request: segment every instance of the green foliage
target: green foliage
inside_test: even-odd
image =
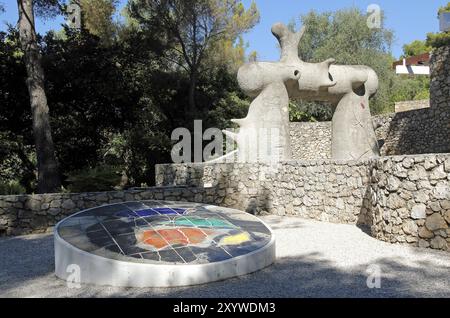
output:
[[[448,2],[446,6],[441,7],[438,12],[438,15],[442,14],[440,13],[450,12],[450,2]]]
[[[210,59],[218,60],[221,56],[221,62],[227,64],[234,55],[242,56],[243,43],[239,41],[241,35],[249,30],[259,22],[259,12],[255,2],[251,3],[250,8],[246,10],[241,0],[165,0],[161,1],[149,0],[129,0],[127,7],[124,14],[133,30],[144,32],[154,40],[164,42],[167,50],[165,58],[184,69],[199,68],[205,67],[204,63]],[[220,47],[224,51],[217,51]]]
[[[231,121],[231,119],[236,118],[244,118],[247,114],[250,103],[250,101],[248,100],[239,93],[232,91],[233,92],[228,92],[225,96],[219,99],[216,104],[213,108],[208,114],[207,121],[211,127],[218,127],[222,129],[231,128],[235,126]]]
[[[67,181],[69,185],[68,188],[72,193],[89,192],[93,192],[112,191],[116,189],[120,186],[121,180],[121,169],[111,166],[102,166],[98,167],[85,169],[71,173]]]
[[[238,65],[242,63],[244,48],[243,41],[237,42],[241,35],[253,27],[259,20],[259,13],[254,1],[247,11],[240,0],[163,0],[159,1],[151,0],[130,0],[127,7],[128,11],[127,15],[133,21],[132,28],[147,37],[150,41],[159,42],[162,48],[161,55],[165,60],[168,67],[181,73],[185,73],[189,76],[188,89],[188,101],[185,105],[185,115],[192,120],[195,116],[198,110],[199,97],[197,93],[199,77],[213,68],[222,64],[230,65],[230,60]]]
[[[303,102],[291,101],[289,106],[290,108],[290,120],[293,122],[306,122],[327,121],[331,121],[333,113],[331,105],[322,104],[311,102]]]
[[[155,178],[155,164],[171,162],[170,151],[172,147],[170,136],[174,129],[180,127],[192,128],[192,121],[188,120],[184,107],[187,103],[189,75],[169,65],[163,57],[164,49],[158,41],[153,41],[142,33],[129,33],[107,46],[101,39],[85,29],[77,31],[66,28],[63,33],[50,33],[39,39],[42,49],[43,63],[46,73],[46,91],[49,103],[52,131],[61,172],[63,176],[73,175],[73,171],[80,171],[95,167],[108,166],[121,167],[120,172],[123,177],[123,187],[153,186]],[[25,83],[26,72],[22,59],[23,55],[17,41],[17,32],[12,29],[8,34],[0,32],[0,176],[2,180],[18,180],[30,194],[35,191],[36,168],[28,93]],[[231,73],[229,66],[213,64],[211,68],[199,74],[197,89],[198,112],[193,116],[204,120],[204,129],[215,127],[222,129],[232,127],[230,119],[245,117],[249,103],[238,87],[235,73]],[[63,180],[63,185],[71,191],[80,190],[69,186],[69,180]]]
[[[34,143],[32,131],[31,116],[29,105],[29,97],[25,81],[26,75],[25,67],[22,62],[22,54],[18,39],[18,34],[16,30],[10,29],[8,34],[0,31],[0,179],[3,183],[17,181],[30,193],[35,191],[36,167],[36,159],[34,151]]]
[[[80,3],[82,11],[82,24],[84,28],[94,35],[100,38],[102,43],[106,45],[111,45],[114,40],[118,30],[116,25],[113,20],[113,16],[115,13],[118,0],[80,0]]]
[[[63,11],[64,6],[68,3],[68,0],[33,0],[34,10],[36,15],[42,18],[46,19],[53,18],[62,13]]]
[[[428,33],[427,38],[427,45],[428,45],[434,48],[437,48],[450,45],[450,32],[442,32],[440,33]]]
[[[102,159],[99,149],[106,141],[105,136],[106,132],[123,130],[125,122],[132,120],[143,94],[135,90],[120,66],[126,58],[120,47],[104,47],[100,39],[84,31],[79,33],[66,29],[67,39],[63,40],[55,37],[50,33],[44,39],[43,63],[46,70],[47,87],[47,95],[51,111],[52,127],[58,158],[63,172],[81,169],[87,166],[96,166]]]
[[[380,29],[369,29],[367,26],[367,17],[362,11],[356,8],[350,8],[331,12],[317,13],[313,11],[301,17],[302,24],[306,26],[307,30],[300,43],[299,51],[300,57],[307,61],[314,62],[320,62],[332,56],[336,59],[337,63],[356,64],[363,62],[370,62],[369,57],[376,58],[374,64],[380,59],[380,55],[384,55],[388,54],[392,44],[393,35],[392,31],[383,27]]]
[[[431,52],[432,48],[431,47],[427,45],[426,41],[416,40],[409,44],[405,44],[403,47],[404,55],[400,58],[406,58],[423,54]]]
[[[379,29],[371,29],[367,27],[367,15],[358,8],[350,8],[331,12],[318,13],[313,11],[301,16],[301,22],[307,28],[299,46],[299,54],[302,59],[309,62],[321,62],[329,58],[335,58],[337,64],[356,65],[366,65],[372,67],[378,74],[380,81],[380,87],[376,96],[371,102],[371,108],[374,114],[393,111],[393,106],[390,102],[390,84],[393,80],[394,75],[391,68],[393,60],[390,51],[393,39],[393,31],[383,26]],[[316,107],[327,107],[316,103]],[[299,106],[303,109],[308,109],[308,106]],[[290,27],[294,28],[295,24],[291,23]],[[329,116],[323,117],[329,119]]]
[[[428,77],[424,76],[411,77],[407,75],[403,75],[396,77],[392,84],[391,103],[403,101],[417,100],[430,99],[429,90],[430,82]]]
[[[16,181],[11,181],[7,182],[0,182],[0,195],[17,195],[24,194],[26,193],[26,189],[20,185],[20,183]]]
[[[432,47],[435,48],[439,48],[441,47],[450,45],[450,32],[443,32],[439,33],[428,33],[427,36],[427,45]],[[441,7],[438,12],[438,19],[440,15],[442,13],[450,12],[450,2],[448,2],[446,6]]]

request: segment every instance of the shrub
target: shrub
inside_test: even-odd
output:
[[[429,33],[427,36],[427,45],[428,45],[434,48],[439,48],[445,46],[450,45],[450,32],[444,32],[440,33]]]
[[[433,48],[437,48],[445,46],[450,45],[450,32],[444,32],[440,33],[429,33],[427,36],[427,45],[433,47]],[[450,12],[450,2],[445,6],[440,8],[438,12],[438,18],[442,13],[446,13]]]
[[[82,170],[72,173],[67,180],[69,185],[68,190],[73,193],[91,192],[95,192],[112,191],[116,189],[120,186],[121,180],[121,174],[119,171],[121,170],[116,167],[112,166],[101,166]]]
[[[440,8],[438,12],[438,15],[442,14],[440,13],[445,13],[450,12],[450,3],[449,1],[447,5]]]
[[[0,195],[17,195],[24,194],[26,193],[26,189],[19,184],[19,182],[15,181],[11,181],[9,182],[1,182],[0,185]]]

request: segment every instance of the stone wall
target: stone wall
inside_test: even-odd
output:
[[[359,162],[345,162],[328,160],[283,162],[276,165],[252,164],[219,164],[157,165],[157,182],[159,187],[118,192],[97,193],[7,196],[0,196],[0,235],[17,235],[44,232],[62,219],[78,211],[102,205],[137,200],[187,201],[211,204],[243,210],[253,214],[293,215],[323,221],[371,227],[373,236],[383,241],[444,250],[450,250],[450,154],[388,157]]]
[[[417,246],[442,250],[450,250],[450,156],[438,155],[438,156],[381,158],[373,166],[371,187],[369,196],[370,200],[368,215],[372,216],[372,235],[378,239],[393,243],[406,243]]]
[[[426,100],[420,100],[404,101],[395,103],[395,112],[397,113],[415,110],[430,108],[430,100],[428,99]]]
[[[79,211],[103,205],[138,200],[152,200],[193,201],[211,203],[222,203],[214,201],[215,195],[214,189],[209,189],[178,187],[174,187],[166,188],[163,187],[159,188],[154,188],[124,191],[99,193],[65,194],[28,195],[12,196],[0,196],[0,236],[10,236],[40,233],[46,232],[54,226],[61,220]]]
[[[432,55],[431,59],[430,68],[431,74],[430,91],[431,107],[437,107],[441,106],[446,107],[450,107],[450,46],[445,46],[435,50]]]
[[[161,165],[157,166],[157,185],[176,186],[184,185],[201,187],[214,187],[218,192],[219,196],[225,195],[222,203],[225,207],[230,207],[256,214],[294,215],[307,218],[338,223],[357,224],[367,224],[362,204],[370,180],[366,162],[327,161],[297,161],[280,163],[276,165],[254,164],[225,164]]]
[[[215,200],[223,205],[256,214],[294,215],[310,219],[371,227],[372,235],[381,240],[394,243],[402,243],[449,251],[450,237],[449,225],[450,219],[450,154],[440,155],[402,156],[379,158],[364,162],[343,162],[327,160],[317,161],[299,161],[287,162],[272,166],[257,164],[181,165],[162,165],[157,167],[157,181],[159,185],[174,186],[184,185],[213,188],[217,193]]]
[[[317,122],[313,123],[291,123],[291,145],[293,152],[293,158],[296,160],[304,160],[327,159],[331,159],[331,149],[332,127],[331,122]]]
[[[376,131],[382,151],[382,155],[387,156],[416,154],[439,153],[446,153],[450,152],[450,107],[439,106],[434,108],[413,111],[374,117],[375,125],[378,127]]]

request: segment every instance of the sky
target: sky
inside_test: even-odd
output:
[[[437,19],[437,10],[446,4],[449,0],[255,0],[261,15],[260,23],[243,37],[249,45],[248,52],[257,51],[259,60],[279,60],[279,51],[276,40],[270,33],[271,27],[275,22],[283,22],[287,24],[294,19],[298,22],[301,14],[305,14],[312,10],[319,12],[331,11],[356,6],[365,12],[370,4],[378,4],[385,13],[386,17],[385,26],[395,32],[395,40],[392,48],[394,57],[400,57],[403,45],[418,39],[425,40],[427,32],[439,32],[439,23]],[[0,13],[0,30],[6,30],[6,23],[17,24],[17,0],[0,0],[5,5],[6,13]],[[39,33],[44,33],[52,29],[59,29],[64,20],[60,17],[49,21],[38,20],[36,26]],[[253,0],[243,0],[244,5],[248,8]],[[120,0],[121,5],[125,4],[127,0]]]

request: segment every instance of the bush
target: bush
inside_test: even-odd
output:
[[[0,195],[17,195],[24,194],[26,193],[26,189],[19,184],[19,182],[15,181],[11,181],[9,182],[1,182],[0,185]]]
[[[433,48],[437,48],[445,46],[450,45],[450,32],[445,32],[441,33],[429,33],[427,36],[427,45],[433,47]]]
[[[397,102],[405,101],[418,100],[423,100],[430,98],[429,88],[430,90],[430,82],[429,77],[422,76],[412,77],[405,75],[399,75],[393,79],[390,100],[393,104]]]
[[[311,102],[297,101],[291,101],[289,105],[290,113],[290,122],[315,122],[332,121],[333,113],[331,105],[324,103]]]
[[[68,190],[73,193],[92,192],[98,192],[111,191],[115,190],[120,186],[121,180],[121,174],[119,171],[121,170],[116,167],[112,166],[102,166],[100,167],[92,168],[79,171],[72,173],[67,180],[69,185]]]
[[[445,6],[440,8],[438,12],[439,16],[442,13],[450,12],[450,2],[447,2],[449,3]]]
[[[427,45],[433,47],[433,48],[437,48],[445,46],[450,45],[450,32],[444,32],[440,33],[429,33],[427,36]],[[446,6],[440,8],[438,12],[438,18],[442,13],[446,13],[450,12],[450,2],[448,2]]]

